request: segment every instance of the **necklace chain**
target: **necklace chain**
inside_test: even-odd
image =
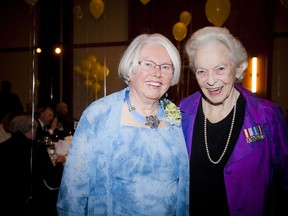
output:
[[[204,117],[204,134],[205,146],[208,158],[212,164],[218,164],[222,159],[225,154],[229,144],[233,129],[235,120],[236,112],[236,101],[233,108],[233,110],[234,108],[232,121],[228,137],[226,143],[225,147],[220,157],[217,161],[212,160],[208,147],[207,134],[207,115],[206,117],[208,106],[208,102],[206,102]]]
[[[133,116],[136,119],[143,124],[150,127],[152,129],[157,129],[160,122],[158,115],[160,118],[163,117],[163,111],[159,106],[158,111],[157,117],[156,115],[144,116],[143,116],[136,111],[136,108],[131,105],[130,97],[129,94],[129,90],[126,90],[125,95],[125,97],[124,102],[125,100],[128,106],[128,110]]]

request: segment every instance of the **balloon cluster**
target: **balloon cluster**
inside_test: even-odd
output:
[[[96,20],[97,19],[102,15],[102,14],[104,10],[104,6],[105,8],[103,0],[91,0],[89,6],[90,12]]]
[[[101,87],[100,82],[104,80],[109,74],[109,68],[100,61],[95,55],[90,55],[86,58],[79,61],[81,62],[78,65],[74,66],[74,71],[77,75],[81,76],[84,80],[83,84],[85,88],[86,88],[91,91],[91,93],[95,94],[99,91]]]
[[[230,0],[207,0],[205,7],[205,10],[206,16],[211,23],[215,26],[221,27],[228,18],[230,14],[231,10],[231,5]]]
[[[181,41],[186,37],[187,33],[187,26],[190,24],[192,17],[189,11],[184,11],[180,14],[179,19],[180,21],[174,24],[173,29],[172,27],[172,32],[175,39],[180,42]]]

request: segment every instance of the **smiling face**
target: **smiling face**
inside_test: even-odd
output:
[[[164,74],[157,65],[152,71],[146,71],[139,65],[136,73],[130,77],[130,85],[131,97],[137,98],[141,100],[142,102],[147,103],[152,103],[156,101],[164,95],[169,88],[171,80],[172,80],[173,74]],[[172,64],[169,56],[166,50],[163,46],[159,45],[151,45],[143,48],[139,57],[139,61],[148,60],[153,62],[158,65],[165,64]]]
[[[232,93],[234,82],[235,84],[236,73],[240,73],[240,70],[235,68],[234,64],[229,60],[229,50],[222,43],[215,43],[207,44],[197,51],[195,57],[195,73],[197,81],[203,93],[212,104],[221,104],[225,105],[226,102],[232,102]]]

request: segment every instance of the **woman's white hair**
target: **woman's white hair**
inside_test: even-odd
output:
[[[142,34],[136,37],[131,43],[125,51],[120,61],[118,68],[118,73],[120,77],[124,80],[127,85],[130,79],[129,77],[137,72],[137,68],[139,67],[139,57],[143,48],[143,47],[153,45],[162,45],[166,50],[172,62],[174,70],[172,79],[170,85],[171,86],[178,84],[180,78],[181,70],[181,60],[180,55],[177,49],[169,39],[162,35],[157,33],[155,34]]]
[[[11,122],[11,129],[13,133],[20,133],[24,134],[28,132],[33,128],[31,127],[37,128],[37,124],[38,125],[36,121],[32,122],[32,118],[33,119],[31,115],[23,114],[25,115],[20,115],[13,118]]]
[[[185,43],[185,50],[188,57],[190,67],[195,73],[195,64],[194,60],[196,51],[205,45],[213,43],[220,43],[226,46],[229,51],[229,58],[231,62],[239,70],[241,70],[238,77],[237,76],[235,82],[241,82],[244,77],[244,72],[248,65],[247,57],[248,58],[246,50],[240,41],[231,34],[228,29],[220,27],[214,27],[208,26],[210,27],[205,27],[193,33],[189,40]],[[235,72],[236,74],[236,69]]]

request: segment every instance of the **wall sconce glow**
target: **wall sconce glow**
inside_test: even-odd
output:
[[[60,47],[56,47],[58,48],[54,48],[56,49],[54,50],[56,54],[60,54],[61,52],[61,48]]]
[[[256,93],[257,89],[257,57],[253,57],[252,60],[252,93]]]
[[[36,51],[38,54],[42,52],[41,48],[37,48]]]

